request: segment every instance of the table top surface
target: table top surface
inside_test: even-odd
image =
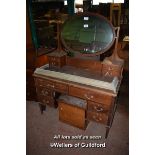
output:
[[[34,73],[34,76],[38,76],[44,78],[44,77],[49,79],[49,78],[65,81],[71,84],[71,83],[75,83],[81,85],[83,85],[103,91],[107,90],[108,93],[111,93],[116,95],[117,94],[120,82],[118,78],[116,77],[100,76],[102,75],[92,73],[88,70],[80,69],[74,67],[68,66],[67,66],[60,68],[56,67],[49,70],[49,66],[47,65],[46,65],[39,68],[37,68]]]

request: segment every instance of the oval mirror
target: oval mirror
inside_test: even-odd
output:
[[[115,38],[115,32],[114,28],[110,22],[104,17],[100,15],[91,13],[84,13],[80,14],[77,14],[73,16],[72,16],[63,24],[61,32],[61,40],[66,49],[67,49],[71,52],[80,52],[80,53],[92,56],[94,55],[98,55],[105,52],[113,45]]]

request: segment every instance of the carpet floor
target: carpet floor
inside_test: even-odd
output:
[[[64,123],[59,121],[58,113],[58,109],[47,107],[45,112],[42,115],[37,102],[31,101],[27,101],[27,121],[26,119],[27,127],[26,141],[27,145],[27,155],[84,155],[88,155],[86,154],[93,155],[129,155],[129,137],[128,130],[129,126],[128,122],[129,118],[128,107],[128,98],[125,97],[125,94],[121,93],[123,97],[119,97],[117,109],[115,115],[112,126],[110,130],[109,135],[107,139],[104,138],[105,132],[105,126],[101,124],[93,122],[90,122],[87,127],[86,130],[82,130]],[[100,144],[105,142],[106,148],[81,148],[83,147],[75,148],[76,147],[70,148],[54,148],[49,145],[56,142],[61,143],[72,143],[72,144],[84,142],[85,143],[96,143]],[[97,140],[90,140],[92,139],[84,140],[78,140],[72,139],[68,140],[64,139],[54,139],[54,135],[73,136],[81,135],[84,136],[102,136]]]

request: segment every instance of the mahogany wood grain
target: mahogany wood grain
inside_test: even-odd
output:
[[[90,111],[92,112],[88,111],[87,112],[87,119],[93,121],[100,123],[106,124],[108,119],[108,115],[105,113],[98,113],[94,112]]]
[[[103,94],[105,93],[100,93],[87,89],[82,89],[77,87],[71,86],[69,88],[69,95],[81,98],[87,100],[93,101],[99,103],[103,103],[107,105],[110,105],[111,104],[111,100],[112,96],[108,95]]]
[[[97,113],[105,113],[109,111],[110,109],[110,105],[102,104],[90,101],[88,101],[87,105],[88,103],[88,107],[87,110],[89,111],[93,111]]]
[[[62,101],[61,101],[57,104],[59,104],[59,120],[70,124],[79,128],[84,129],[85,129],[85,110],[81,108],[71,105],[67,104]]]

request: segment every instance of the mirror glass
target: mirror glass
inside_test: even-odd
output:
[[[109,49],[112,45],[114,41],[115,37],[115,32],[113,27],[111,23],[104,17],[103,16],[90,13],[81,13],[83,14],[78,14],[71,17],[63,24],[61,32],[61,38],[62,42],[66,49],[70,50],[72,52],[79,52],[83,54],[95,54],[95,55],[103,53]]]

